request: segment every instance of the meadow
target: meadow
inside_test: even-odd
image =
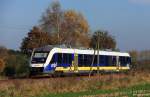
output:
[[[150,90],[150,74],[145,72],[140,71],[142,72],[130,72],[126,74],[122,73],[118,74],[101,74],[98,76],[91,76],[90,78],[87,76],[67,77],[47,78],[30,78],[24,79],[26,78],[20,79],[5,79],[0,81],[0,97],[107,97],[105,96],[114,97],[122,95],[126,95],[127,97],[131,97],[137,95],[140,97],[139,95],[145,94],[149,95],[150,91],[147,90]]]

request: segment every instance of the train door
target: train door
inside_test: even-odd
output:
[[[74,65],[73,63],[74,68],[74,72],[78,72],[78,54],[76,52],[74,55]]]

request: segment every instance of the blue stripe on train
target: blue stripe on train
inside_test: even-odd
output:
[[[50,72],[55,70],[55,67],[51,67],[51,64],[49,64],[44,68],[44,72]]]
[[[44,72],[49,72],[54,71],[56,67],[52,67],[52,66],[53,65],[49,64],[44,68]],[[58,64],[57,66],[66,68],[64,67],[70,67],[70,64]]]

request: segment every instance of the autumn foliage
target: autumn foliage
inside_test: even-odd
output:
[[[95,32],[94,33],[91,39],[90,46],[94,48],[96,48],[98,42],[99,44],[99,48],[102,49],[111,49],[115,50],[116,48],[116,42],[113,36],[109,35],[110,34],[106,31],[101,31],[99,30]]]
[[[4,48],[6,47],[0,46],[0,74],[2,75],[9,76],[13,77],[11,76],[26,76],[28,72],[29,67],[28,63],[28,59],[29,60],[27,56],[23,54],[19,51],[11,50]]]
[[[65,10],[61,9],[61,4],[60,6],[59,2],[53,2],[48,8],[45,13],[42,17],[40,21],[40,25],[36,27],[33,27],[31,31],[28,33],[27,37],[24,38],[21,45],[21,50],[22,52],[27,54],[29,53],[35,48],[47,45],[59,45],[64,44],[68,45],[72,47],[78,47],[95,48],[95,46],[94,46],[98,41],[97,42],[97,37],[101,38],[100,39],[99,44],[100,42],[100,49],[115,49],[116,47],[116,42],[114,38],[105,31],[105,32],[100,31],[100,36],[97,36],[96,32],[92,34],[93,33],[88,33],[90,32],[90,28],[87,21],[84,16],[80,13],[74,10]]]
[[[89,31],[89,26],[87,21],[84,16],[80,13],[73,10],[62,10],[60,5],[59,2],[53,2],[51,6],[47,9],[45,14],[42,16],[40,28],[43,29],[41,30],[47,32],[53,37],[51,38],[52,40],[50,44],[66,44],[71,46],[76,47],[82,46],[87,47],[89,46],[89,39],[88,35]]]
[[[43,32],[37,27],[33,27],[33,29],[29,32],[27,37],[24,38],[21,46],[21,49],[23,53],[27,53],[32,51],[34,47],[35,48],[42,46],[47,45],[48,45],[50,41],[50,37],[48,33],[44,32]]]
[[[130,53],[132,60],[132,64],[131,62],[132,66],[132,69],[135,71],[144,71],[144,72],[148,71],[149,73],[150,67],[150,50],[136,51],[138,50],[132,50],[128,52]]]
[[[1,74],[4,70],[6,64],[5,63],[6,58],[7,60],[7,54],[8,56],[7,51],[7,49],[5,47],[1,46],[0,47],[0,72]]]
[[[3,60],[4,59],[0,59],[0,73],[3,72],[4,68],[5,68],[5,64]]]
[[[64,23],[62,31],[63,32],[66,34],[64,38],[64,42],[74,47],[78,46],[78,47],[82,46],[87,47],[89,47],[89,38],[88,34],[89,30],[89,27],[87,22],[81,13],[78,13],[72,10],[68,10],[70,11],[66,11],[64,14]]]

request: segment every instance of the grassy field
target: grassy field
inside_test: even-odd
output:
[[[93,90],[82,92],[70,93],[72,92],[65,93],[51,94],[49,93],[38,96],[41,97],[142,97],[140,96],[144,97],[142,96],[146,97],[150,97],[150,83],[144,83],[146,84],[141,84],[134,86],[126,88],[115,89],[107,90],[97,90],[99,89]]]
[[[1,80],[0,83],[0,97],[107,97],[116,97],[116,96],[120,97],[120,95],[126,95],[130,97],[138,95],[139,96],[140,97],[139,95],[144,95],[142,94],[148,95],[150,92],[150,75],[149,73],[141,72],[135,72],[137,73],[121,74],[107,74],[98,76],[94,76],[90,78],[86,77],[74,77],[54,78],[49,78],[25,79],[19,79]],[[146,97],[150,97],[150,94],[149,96]]]

